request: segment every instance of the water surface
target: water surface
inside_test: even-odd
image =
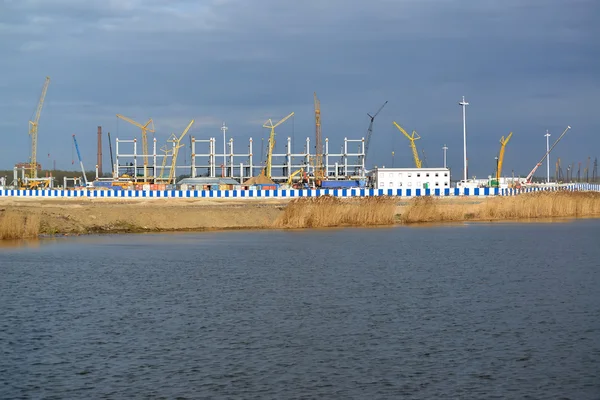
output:
[[[468,224],[420,228],[350,229],[96,236],[52,239],[33,247],[0,250],[0,398],[279,398],[378,398],[549,398],[600,399],[600,220],[587,220],[563,224]]]

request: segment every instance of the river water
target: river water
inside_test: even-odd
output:
[[[546,224],[473,224],[389,228],[96,236],[43,240],[36,247],[0,248],[0,398],[66,399],[111,398],[375,399],[536,398],[600,399],[600,220],[584,220],[575,222]]]

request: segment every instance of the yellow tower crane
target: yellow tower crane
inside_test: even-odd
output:
[[[272,161],[272,155],[275,144],[275,128],[277,127],[294,115],[294,111],[288,115],[275,124],[274,125],[271,119],[267,120],[263,126],[264,128],[268,128],[271,130],[268,143],[267,160],[266,165],[261,174],[266,176],[269,179],[271,179]]]
[[[172,184],[176,178],[176,165],[178,154],[179,149],[185,145],[180,142],[188,132],[192,125],[193,125],[195,121],[193,118],[181,135],[178,137],[172,134],[170,140],[168,141],[173,143],[171,166],[169,173],[169,178],[168,176],[167,184]]]
[[[410,135],[400,126],[394,121],[393,123],[396,127],[404,136],[408,138],[410,142],[410,146],[412,150],[414,160],[416,168],[422,168],[422,162],[419,158],[418,152],[416,147],[415,140],[421,139],[420,138],[420,137],[417,133],[417,132],[413,130],[412,135]]]
[[[499,185],[500,183],[500,178],[503,165],[503,161],[505,152],[505,148],[507,144],[512,136],[513,132],[510,132],[508,136],[506,138],[503,136],[501,137],[500,142],[501,146],[498,158],[497,168],[496,175],[496,184]]]
[[[159,176],[160,180],[166,179],[164,177],[164,172],[166,165],[168,156],[172,154],[173,150],[174,149],[170,148],[166,145],[165,145],[159,149],[164,153],[160,172]]]
[[[45,80],[40,98],[33,121],[29,120],[29,134],[31,137],[31,149],[30,172],[30,177],[34,179],[37,178],[37,171],[38,167],[37,162],[37,144],[38,130],[39,120],[44,102],[50,80],[51,79],[47,76]]]
[[[143,163],[143,171],[144,169],[143,178],[144,182],[147,182],[148,176],[147,170],[148,166],[148,149],[147,132],[155,133],[153,121],[152,119],[149,119],[147,123],[143,125],[131,119],[120,114],[116,114],[117,117],[141,129],[142,135],[142,141]]]

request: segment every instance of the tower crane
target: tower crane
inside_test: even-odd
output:
[[[195,121],[193,118],[181,135],[177,138],[173,133],[169,141],[173,143],[171,166],[167,183],[168,184],[174,183],[174,180],[176,180],[176,165],[178,154],[179,149],[185,145],[180,142],[188,132],[192,125],[193,125]]]
[[[142,141],[143,163],[143,179],[146,183],[148,176],[147,170],[148,164],[148,151],[147,132],[155,133],[153,121],[151,117],[145,125],[141,125],[141,124],[131,119],[120,114],[116,114],[117,117],[141,129],[142,133]]]
[[[541,166],[543,162],[552,150],[558,143],[566,133],[570,128],[571,130],[571,126],[567,126],[567,127],[552,146],[550,148],[527,176],[526,181],[527,183],[531,183],[531,180],[538,167]]]
[[[416,168],[420,168],[422,167],[422,163],[419,157],[415,142],[416,140],[420,139],[420,137],[417,133],[417,132],[413,130],[412,135],[410,135],[399,125],[394,121],[393,123],[396,127],[403,135],[409,139],[410,143]]]
[[[321,116],[320,101],[317,96],[315,91],[314,94],[314,100],[315,122],[315,146],[314,169],[314,178],[317,185],[320,185],[320,182],[325,178],[325,174],[323,162],[323,146],[322,141],[321,120]]]
[[[275,128],[282,124],[287,120],[294,115],[294,111],[288,115],[275,124],[274,125],[271,119],[267,120],[263,125],[264,128],[268,128],[271,130],[270,133],[268,144],[267,156],[267,160],[266,165],[261,174],[265,175],[269,179],[271,179],[272,165],[272,155],[275,144]]]
[[[500,140],[501,147],[499,153],[497,167],[496,175],[496,179],[497,185],[499,185],[502,168],[503,164],[503,160],[505,152],[505,148],[507,144],[512,136],[513,132],[510,132],[506,139],[503,135]]]
[[[36,111],[33,121],[29,120],[29,134],[31,137],[31,149],[30,172],[30,178],[37,179],[37,171],[38,167],[37,162],[37,147],[38,129],[39,121],[42,109],[47,91],[50,80],[49,76],[46,76],[39,102]]]
[[[160,149],[164,154],[162,161],[159,177],[161,180],[167,178],[163,178],[164,176],[164,172],[166,165],[168,156],[172,154],[173,149],[168,147],[167,145],[162,146]]]
[[[376,117],[381,111],[384,108],[388,101],[385,101],[383,104],[376,113],[372,115],[368,113],[366,114],[368,115],[370,119],[370,123],[367,131],[367,135],[365,143],[364,158],[364,162],[365,166],[366,166],[369,147],[373,131],[373,128],[374,120]]]

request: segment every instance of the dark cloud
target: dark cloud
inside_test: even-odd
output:
[[[506,153],[506,168],[525,175],[544,153],[546,128],[557,137],[568,123],[574,127],[555,152],[566,160],[580,161],[597,154],[600,141],[594,133],[600,128],[595,109],[600,86],[597,40],[600,30],[594,19],[600,9],[595,0],[489,0],[469,1],[447,0],[308,1],[292,3],[275,0],[243,1],[239,0],[185,1],[143,0],[116,1],[24,0],[0,2],[0,64],[0,102],[3,112],[0,128],[11,145],[0,149],[4,169],[28,157],[27,121],[33,112],[45,74],[53,77],[40,125],[39,154],[50,153],[60,167],[71,167],[71,134],[77,133],[85,160],[95,160],[95,126],[124,135],[137,133],[116,120],[116,112],[141,120],[155,118],[158,139],[164,141],[172,131],[181,131],[192,117],[197,119],[194,136],[221,136],[218,127],[223,119],[240,142],[266,135],[260,121],[297,112],[291,125],[282,126],[281,135],[313,136],[312,93],[316,90],[322,102],[323,131],[337,150],[343,138],[364,136],[368,125],[366,113],[375,111],[386,99],[390,101],[376,122],[370,160],[377,165],[390,164],[392,148],[396,151],[395,165],[412,165],[408,145],[391,123],[394,119],[408,130],[418,130],[430,165],[442,163],[442,145],[448,144],[449,163],[458,171],[462,168],[462,118],[458,102],[463,94],[467,97],[470,172],[480,176],[492,173],[500,136],[515,131]]]

